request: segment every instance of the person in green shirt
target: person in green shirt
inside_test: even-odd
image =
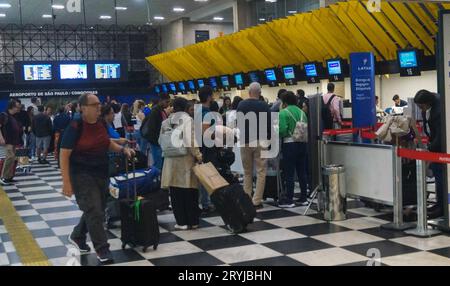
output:
[[[301,195],[297,203],[302,206],[307,205],[307,182],[306,169],[307,147],[307,143],[303,142],[296,142],[292,136],[298,122],[303,122],[307,123],[307,116],[297,105],[297,97],[292,91],[286,91],[282,97],[282,108],[279,114],[279,134],[282,141],[281,151],[282,153],[282,160],[281,164],[284,175],[284,183],[285,189],[279,201],[279,206],[283,208],[291,208],[296,206],[293,199],[294,195],[295,180],[294,176],[296,170],[301,190]]]

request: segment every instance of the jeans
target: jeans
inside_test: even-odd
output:
[[[429,166],[432,170],[435,177],[436,194],[437,204],[437,205],[443,209],[447,205],[447,201],[445,200],[446,194],[443,183],[443,179],[444,179],[443,175],[444,167],[442,164],[433,163]]]
[[[200,192],[200,203],[203,209],[206,209],[210,207],[211,201],[208,193],[205,188],[204,188],[201,184],[199,188]]]
[[[80,209],[83,213],[78,224],[74,229],[71,236],[74,239],[82,241],[86,241],[88,231],[89,233],[96,251],[99,251],[100,249],[109,248],[107,234],[104,228],[106,201],[106,196],[108,188],[108,180],[94,176],[88,173],[76,172],[71,172],[70,176],[71,182],[76,199]]]
[[[284,176],[285,184],[284,182],[285,189],[282,195],[282,203],[286,203],[290,204],[293,203],[294,192],[295,184],[295,170],[297,170],[297,173],[301,190],[301,194],[300,201],[306,201],[307,195],[307,189],[306,162],[305,164],[306,159],[307,147],[306,143],[295,142],[291,143],[282,143],[282,165]]]
[[[150,143],[152,158],[153,156],[153,162],[154,162],[153,166],[159,170],[162,170],[163,165],[162,150],[160,146],[159,145],[151,144]]]
[[[35,157],[36,155],[36,139],[35,135],[31,132],[30,132],[27,137],[28,142],[27,145],[30,151],[29,156],[31,158]]]

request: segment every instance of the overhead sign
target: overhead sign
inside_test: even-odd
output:
[[[9,92],[9,97],[12,98],[16,98],[37,97],[52,97],[73,96],[79,96],[85,93],[91,93],[97,95],[99,91],[95,90],[51,90],[49,91],[21,91]]]
[[[351,85],[352,103],[353,125],[354,128],[361,128],[375,126],[377,121],[376,118],[375,82],[375,61],[373,53],[353,53],[350,55],[351,65]]]

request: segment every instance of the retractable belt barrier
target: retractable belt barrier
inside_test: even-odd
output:
[[[424,151],[419,151],[401,148],[398,148],[397,153],[398,156],[404,158],[431,162],[445,164],[450,164],[450,154]]]
[[[346,129],[327,129],[323,131],[323,135],[328,136],[333,136],[347,134],[356,134],[360,132],[361,130],[361,137],[364,139],[368,139],[372,140],[377,138],[376,134],[373,132],[372,128],[350,128]]]

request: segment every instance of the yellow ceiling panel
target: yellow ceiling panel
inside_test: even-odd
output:
[[[205,42],[189,46],[161,54],[147,57],[147,61],[171,81],[177,81],[257,70],[262,70],[269,67],[291,64],[299,64],[309,61],[322,61],[334,57],[348,58],[350,53],[372,51],[378,59],[384,58],[390,60],[396,59],[397,47],[405,48],[409,46],[424,49],[426,55],[434,54],[434,37],[438,28],[435,22],[440,8],[436,3],[398,2],[390,3],[382,1],[382,13],[369,13],[364,6],[366,1],[351,1],[331,4],[328,8],[321,8],[311,12],[293,15]],[[444,8],[450,9],[450,3],[442,3]],[[430,18],[429,11],[435,19]]]
[[[417,16],[420,20],[433,35],[437,33],[438,31],[438,27],[428,15],[422,8],[419,3],[409,3],[408,5],[410,8]],[[378,14],[380,13],[376,13],[374,14]]]
[[[409,26],[416,34],[424,44],[426,46],[423,48],[427,48],[429,49],[431,55],[432,51],[434,51],[434,42],[430,35],[428,33],[423,27],[421,23],[418,22],[414,15],[410,13],[410,12],[407,8],[405,3],[392,3],[392,5],[402,17]]]

